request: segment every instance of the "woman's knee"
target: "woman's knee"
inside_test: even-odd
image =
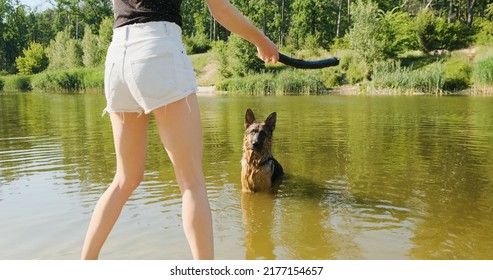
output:
[[[129,197],[133,192],[141,183],[143,180],[143,174],[139,174],[139,175],[128,176],[116,175],[112,185],[115,191],[117,191],[122,195]]]

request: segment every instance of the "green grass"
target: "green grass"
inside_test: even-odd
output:
[[[29,91],[32,89],[31,82],[31,76],[13,75],[9,75],[11,76],[6,76],[2,78],[4,81],[3,90],[6,91]]]

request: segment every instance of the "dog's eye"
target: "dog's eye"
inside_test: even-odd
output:
[[[250,132],[250,134],[257,134],[259,132],[258,129],[252,129]]]

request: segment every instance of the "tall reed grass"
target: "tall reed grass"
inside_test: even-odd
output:
[[[104,70],[100,69],[74,69],[76,70],[71,70],[47,72],[47,71],[34,76],[32,81],[33,89],[48,92],[77,93],[88,91],[102,91],[104,87]]]
[[[244,77],[233,77],[225,80],[217,85],[217,90],[236,92],[254,95],[270,95],[309,94],[321,94],[327,90],[322,81],[320,71],[306,71],[291,69],[289,69],[276,73],[251,74]]]
[[[4,79],[4,83],[2,87],[2,90],[9,91],[29,91],[32,89],[31,82],[31,76],[13,75],[9,76],[5,76],[3,79]]]
[[[493,86],[493,56],[492,56],[481,59],[474,64],[473,71],[473,76],[472,74],[474,84],[480,86],[487,86],[485,85]]]
[[[383,61],[375,63],[373,70],[371,85],[376,89],[381,89],[390,90],[394,93],[415,93],[442,94],[444,83],[443,74],[444,70],[442,62],[437,62],[422,68],[413,70],[408,67],[402,67],[399,61]]]

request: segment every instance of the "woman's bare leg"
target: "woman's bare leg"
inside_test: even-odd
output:
[[[154,111],[156,123],[161,140],[173,164],[176,176],[182,195],[182,216],[185,233],[191,248],[192,254],[194,259],[214,259],[212,222],[211,213],[205,183],[202,165],[203,148],[202,129],[199,107],[196,95],[193,94],[188,97],[158,109]]]
[[[111,230],[119,216],[124,205],[133,191],[138,187],[143,178],[147,149],[147,132],[149,120],[149,115],[144,115],[138,116],[138,113],[112,113],[111,117],[116,155],[117,163],[117,170],[113,181],[109,187],[100,198],[93,213],[84,244],[81,259],[97,259],[100,251]]]

